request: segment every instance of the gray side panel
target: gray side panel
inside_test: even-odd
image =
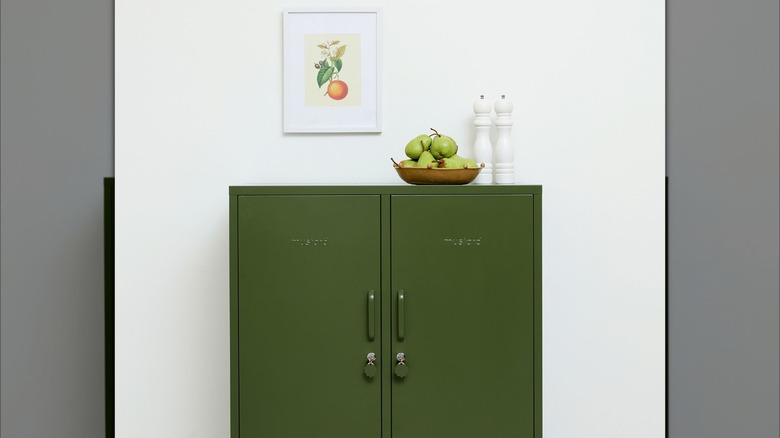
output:
[[[778,320],[778,222],[778,103],[778,1],[689,0],[668,2],[668,67],[669,283],[669,437],[678,438],[780,437],[778,422],[779,403]]]
[[[104,436],[103,235],[103,177],[113,176],[113,2],[104,0],[2,0],[0,17],[1,77],[1,234],[1,342],[0,384],[2,388],[0,437],[42,437],[87,438]]]

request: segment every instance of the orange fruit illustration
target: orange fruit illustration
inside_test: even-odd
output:
[[[337,100],[342,100],[347,96],[348,92],[348,88],[346,83],[340,80],[334,80],[329,83],[327,90],[327,93],[332,99]]]

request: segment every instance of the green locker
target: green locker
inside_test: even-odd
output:
[[[426,437],[541,437],[541,186],[340,186],[238,186],[230,188],[231,272],[231,437],[335,437],[419,438]]]

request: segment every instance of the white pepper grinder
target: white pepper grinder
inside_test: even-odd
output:
[[[493,152],[489,136],[491,124],[490,113],[492,109],[492,105],[490,101],[484,99],[484,95],[480,95],[480,98],[474,101],[473,110],[475,114],[474,126],[476,130],[476,138],[474,146],[474,160],[478,163],[483,163],[486,165],[474,180],[475,184],[493,184]]]
[[[505,95],[501,95],[501,98],[496,101],[494,105],[496,116],[497,138],[495,148],[495,157],[494,180],[496,184],[514,184],[515,180],[514,175],[514,150],[511,141],[511,128],[513,124],[511,117],[513,106],[512,102],[507,99]]]

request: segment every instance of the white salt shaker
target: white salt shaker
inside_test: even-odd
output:
[[[493,184],[493,152],[489,136],[491,124],[490,115],[492,108],[491,102],[484,99],[484,95],[480,95],[480,98],[474,101],[473,110],[475,114],[474,126],[476,131],[476,138],[474,146],[474,160],[479,164],[484,162],[485,166],[473,182],[476,184]]]
[[[514,184],[515,180],[514,175],[514,152],[511,140],[511,128],[513,124],[511,117],[513,105],[503,94],[494,104],[496,115],[497,138],[494,152],[495,157],[494,180],[496,184]]]

